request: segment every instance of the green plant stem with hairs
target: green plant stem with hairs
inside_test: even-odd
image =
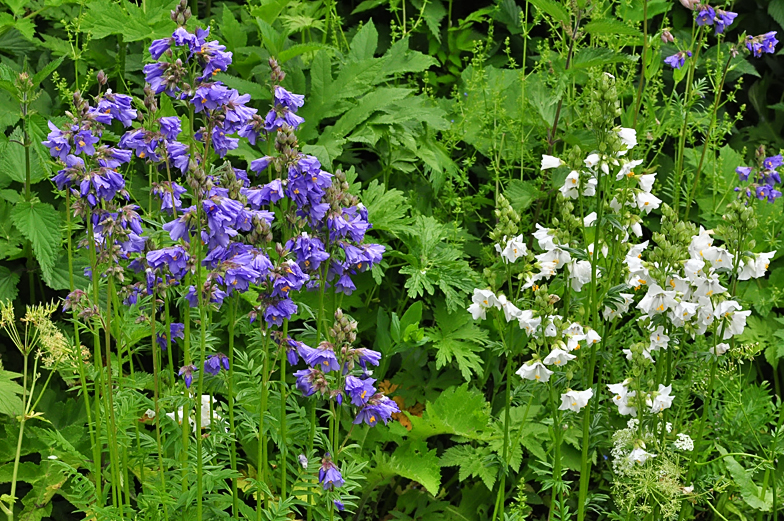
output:
[[[280,348],[280,398],[281,402],[280,417],[280,431],[281,445],[279,448],[280,452],[281,478],[281,486],[280,490],[281,498],[285,500],[287,495],[287,453],[286,430],[287,423],[286,412],[286,401],[287,397],[286,388],[286,345],[288,334],[288,320],[284,320]]]
[[[228,350],[229,366],[227,387],[228,393],[229,423],[231,445],[230,460],[231,468],[234,475],[231,480],[232,498],[232,516],[236,519],[239,515],[239,500],[237,475],[236,440],[236,434],[234,410],[234,392],[233,388],[234,372],[234,344],[236,315],[238,303],[238,297],[234,296],[231,300],[229,310],[228,335]]]
[[[259,401],[259,434],[257,456],[258,467],[257,472],[257,482],[266,484],[267,454],[266,448],[267,442],[267,438],[264,432],[265,423],[264,418],[267,409],[268,393],[268,388],[270,376],[269,357],[269,339],[270,333],[267,329],[263,317],[260,321],[263,338],[263,350],[262,372],[261,393]],[[265,508],[268,504],[268,498],[259,486],[257,490],[256,505],[257,521],[262,521],[262,495],[264,495]]]

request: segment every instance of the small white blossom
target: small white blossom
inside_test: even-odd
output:
[[[735,301],[728,300],[720,303],[716,306],[714,312],[716,317],[726,321],[723,326],[723,340],[727,340],[733,336],[741,334],[745,328],[747,317],[751,314],[751,310],[741,311],[741,306]]]
[[[677,436],[678,439],[674,442],[675,447],[680,450],[685,451],[691,452],[694,447],[693,441],[688,434],[682,433],[678,433]]]
[[[544,264],[550,262],[554,262],[557,269],[564,266],[571,261],[571,255],[566,251],[557,246],[556,246],[544,253],[537,255],[536,258],[540,263]]]
[[[514,263],[521,257],[525,256],[527,253],[527,249],[523,235],[521,235],[508,240],[503,248],[498,244],[494,245],[496,250],[504,260],[504,263]]]
[[[571,410],[578,413],[582,408],[586,406],[588,402],[593,395],[593,389],[589,389],[584,391],[578,391],[570,390],[562,394],[561,397],[562,402],[558,410]]]
[[[631,379],[627,379],[622,382],[615,384],[608,384],[607,387],[613,394],[613,401],[618,408],[618,414],[636,416],[637,414],[637,408],[629,405],[629,399],[637,396],[635,391],[629,391],[627,387]]]
[[[551,169],[553,168],[557,168],[564,164],[562,160],[556,157],[548,155],[542,155],[541,166],[541,170]]]
[[[560,367],[566,365],[570,361],[577,357],[561,349],[556,348],[544,359],[543,363],[546,365],[555,365]]]
[[[592,274],[591,263],[585,260],[580,260],[576,261],[573,261],[568,264],[568,268],[571,288],[579,293],[584,285],[590,283]]]
[[[665,387],[663,384],[659,384],[658,391],[649,394],[646,400],[646,404],[650,408],[650,412],[656,414],[666,409],[671,407],[674,398],[671,394],[671,385]]]
[[[599,162],[600,158],[599,154],[593,153],[586,157],[587,158],[583,161],[586,167],[592,168],[596,166]]]
[[[713,245],[713,237],[712,239],[713,230],[706,230],[701,226],[700,226],[698,235],[692,236],[692,240],[689,247],[689,253],[692,258],[703,258],[703,252]]]
[[[555,245],[553,241],[555,232],[553,230],[543,227],[537,223],[536,226],[536,230],[533,234],[534,238],[536,238],[541,249],[545,250],[549,250],[555,247]]]
[[[308,466],[308,458],[303,454],[298,455],[298,460],[301,466],[304,470],[307,470]]]
[[[591,227],[596,222],[597,218],[597,213],[595,212],[591,212],[590,214],[584,217],[583,222],[585,227]]]
[[[495,306],[500,307],[500,303],[492,291],[488,290],[483,290],[476,288],[474,291],[472,298],[472,303],[467,309],[471,314],[474,320],[484,320],[486,317],[486,311]]]
[[[642,164],[643,160],[636,160],[634,161],[626,162],[621,168],[619,172],[616,176],[616,180],[619,181],[627,177],[631,178],[635,177],[635,172],[634,174],[633,169]]]
[[[732,269],[734,259],[732,254],[728,252],[725,248],[715,247],[712,246],[705,250],[703,250],[703,258],[711,263],[711,269],[719,271],[728,270]]]
[[[635,463],[639,465],[642,465],[649,459],[656,457],[656,454],[653,454],[646,451],[642,448],[638,447],[633,449],[628,456],[630,463]]]
[[[650,338],[650,345],[649,349],[653,351],[661,349],[667,349],[670,338],[665,333],[663,326],[658,326],[656,330],[651,333]]]
[[[525,330],[528,336],[535,336],[541,324],[542,319],[539,317],[534,318],[532,310],[523,310],[517,318],[521,329]]]
[[[759,278],[764,276],[769,266],[770,261],[776,253],[775,249],[773,252],[755,254],[755,258],[747,263],[743,260],[740,261],[738,275],[738,280],[748,280],[752,278]]]
[[[637,145],[636,129],[627,128],[620,128],[617,132],[618,136],[622,142],[626,147],[626,149],[618,153],[619,156],[625,155],[627,151],[631,149]]]
[[[675,299],[675,292],[669,291],[664,291],[661,287],[656,284],[652,284],[645,296],[636,307],[649,315],[654,315],[665,312],[667,310],[675,307],[677,303]]]
[[[727,352],[730,348],[730,345],[726,343],[720,343],[715,346],[715,348],[711,346],[710,352],[716,356],[720,356]]]
[[[542,382],[547,382],[553,373],[542,364],[542,362],[532,360],[522,365],[516,372],[516,374],[527,380],[534,380]]]
[[[657,197],[650,193],[641,190],[635,193],[635,198],[636,204],[639,210],[644,210],[648,215],[653,210],[658,208],[662,201]]]
[[[147,418],[151,419],[155,418],[156,414],[154,410],[150,409],[147,409],[144,414]]]
[[[601,341],[601,337],[595,330],[591,329],[586,333],[585,337],[586,343],[589,345],[595,344]]]

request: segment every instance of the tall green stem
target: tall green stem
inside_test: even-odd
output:
[[[229,340],[228,353],[229,361],[228,386],[229,427],[230,428],[231,448],[230,459],[231,457],[231,467],[234,475],[232,478],[232,516],[236,519],[239,515],[239,502],[237,477],[236,442],[236,436],[234,410],[234,396],[233,387],[234,365],[234,334],[238,301],[236,295],[232,300],[230,307],[228,330]]]
[[[263,336],[263,351],[261,393],[259,405],[259,432],[257,460],[258,464],[257,475],[257,482],[266,484],[267,456],[266,448],[267,442],[267,438],[264,432],[265,422],[264,420],[267,408],[268,394],[268,387],[270,375],[269,360],[269,332],[265,326],[264,318],[260,318],[260,322]],[[262,497],[264,494],[266,503],[266,496],[260,486],[257,491],[257,500],[256,505],[257,521],[262,521]]]
[[[280,461],[281,469],[281,487],[280,492],[281,498],[285,500],[287,495],[287,453],[286,430],[287,425],[286,410],[286,401],[287,397],[286,390],[286,362],[285,347],[288,337],[288,320],[284,320],[282,334],[280,360],[280,395],[281,399],[280,420],[280,436],[281,442],[280,451],[281,457]]]

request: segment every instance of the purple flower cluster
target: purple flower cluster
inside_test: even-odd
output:
[[[763,53],[773,54],[775,51],[775,47],[778,43],[776,37],[777,31],[772,31],[755,37],[747,36],[746,45],[747,49],[756,57],[761,57]]]
[[[702,4],[696,8],[696,24],[699,26],[707,26],[714,25],[716,34],[720,34],[724,32],[727,27],[729,27],[737,16],[737,13],[716,9],[707,4]]]
[[[757,170],[748,166],[735,168],[741,182],[751,182],[743,187],[738,187],[734,190],[741,193],[747,197],[755,197],[759,200],[767,200],[770,204],[780,197],[783,193],[776,188],[781,182],[781,175],[778,170],[784,165],[784,158],[780,154],[775,156],[767,157],[761,162],[761,167]]]
[[[331,490],[335,488],[341,488],[344,484],[344,480],[339,470],[332,460],[331,456],[328,452],[322,460],[322,464],[319,470],[319,481],[322,485],[324,490]]]
[[[670,66],[675,69],[680,69],[684,64],[687,57],[690,58],[692,57],[692,51],[681,51],[677,53],[664,59],[664,62]]]

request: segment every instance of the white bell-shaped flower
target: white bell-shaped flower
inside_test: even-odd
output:
[[[674,398],[671,394],[672,389],[670,385],[665,387],[663,384],[659,384],[658,391],[649,394],[646,400],[646,404],[650,408],[650,412],[656,414],[671,407]]]
[[[588,402],[593,395],[593,389],[589,389],[584,391],[578,391],[570,390],[562,394],[561,397],[562,402],[558,410],[571,410],[578,413],[582,408],[586,406]]]
[[[553,373],[554,372],[548,369],[539,361],[535,361],[531,360],[519,368],[516,372],[516,374],[527,380],[533,380],[543,382],[547,382]]]
[[[675,298],[675,292],[671,291],[664,291],[661,287],[654,283],[649,288],[645,296],[636,307],[647,314],[652,316],[666,311],[673,308],[677,305]]]
[[[541,170],[545,170],[548,169],[557,168],[563,165],[564,163],[562,160],[556,157],[548,155],[542,155],[541,166]]]
[[[570,361],[576,358],[576,356],[572,355],[566,351],[558,348],[552,350],[550,354],[543,361],[545,365],[554,365],[559,367],[566,365]]]

